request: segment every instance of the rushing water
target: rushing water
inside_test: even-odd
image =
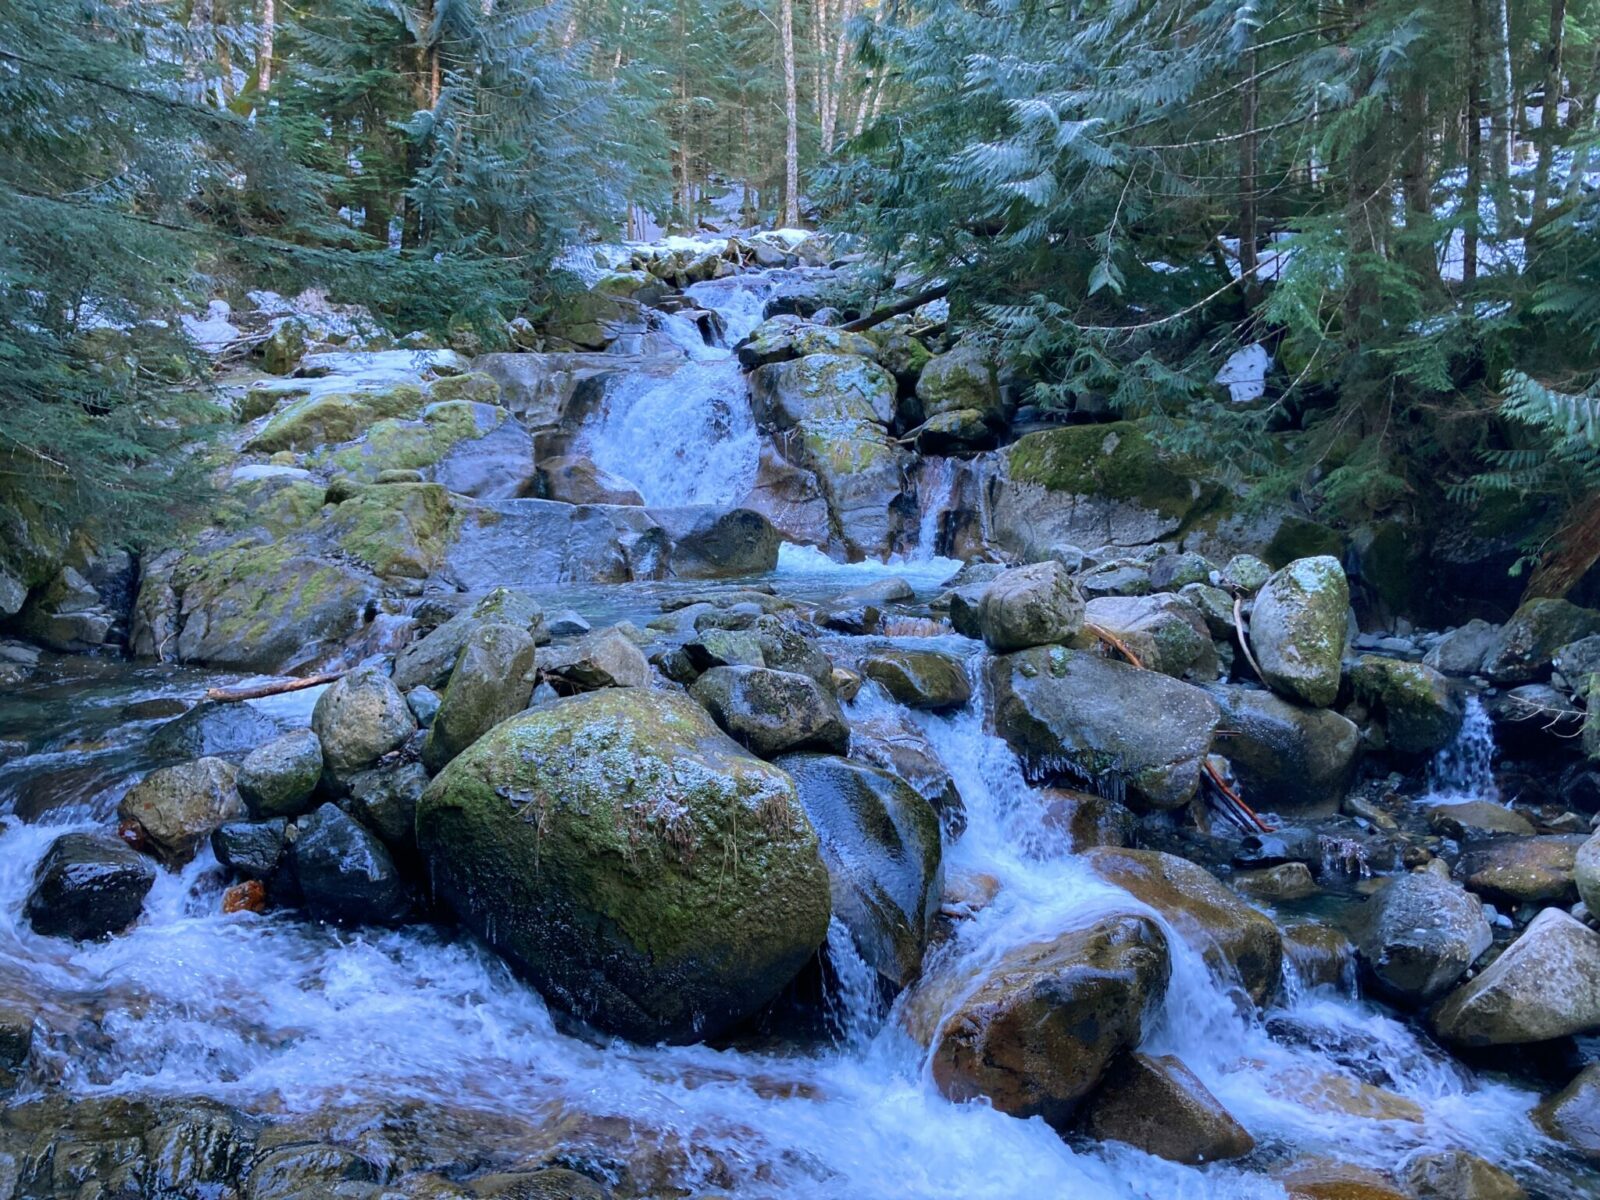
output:
[[[1462,726],[1451,743],[1439,751],[1429,766],[1426,799],[1430,802],[1481,800],[1499,801],[1499,792],[1493,770],[1496,753],[1492,722],[1479,697],[1474,694],[1467,698]]]
[[[1181,1167],[1111,1144],[1073,1148],[1039,1120],[1014,1120],[979,1104],[951,1105],[935,1092],[921,1051],[881,1007],[873,982],[843,936],[830,935],[834,1045],[779,1052],[603,1045],[561,1033],[537,995],[476,944],[425,927],[353,932],[312,927],[288,915],[219,914],[220,875],[208,851],[179,873],[163,872],[136,927],[104,944],[76,945],[34,935],[20,915],[34,865],[58,833],[102,822],[116,788],[92,803],[31,824],[8,819],[0,833],[0,995],[37,1004],[51,1033],[37,1051],[36,1076],[79,1092],[204,1094],[260,1111],[306,1112],[420,1100],[530,1140],[557,1120],[566,1131],[620,1122],[637,1141],[674,1150],[676,1183],[748,1196],[1011,1198],[1034,1191],[1074,1197],[1279,1197],[1278,1185],[1235,1166]],[[1389,1168],[1415,1147],[1461,1146],[1545,1178],[1553,1195],[1576,1195],[1542,1167],[1547,1149],[1526,1118],[1533,1095],[1474,1077],[1399,1021],[1340,995],[1301,992],[1265,1019],[1245,1014],[1196,952],[1172,933],[1173,982],[1146,1049],[1179,1055],[1260,1142]],[[974,988],[1005,950],[1140,905],[1090,873],[1041,822],[1040,802],[1008,747],[987,730],[981,689],[969,710],[947,717],[901,712],[870,683],[851,706],[853,718],[887,717],[916,723],[951,770],[967,804],[968,829],[947,853],[947,871],[990,875],[999,890],[937,953],[952,955]],[[55,763],[101,761],[110,780],[136,758],[148,723],[105,720],[151,687],[86,690],[90,718],[67,737],[95,736],[95,745],[67,750],[62,738],[37,738]],[[1401,1098],[1402,1113],[1383,1119],[1344,1112],[1339,1099],[1374,1082]],[[928,643],[967,656],[977,679],[977,645],[950,636]],[[285,724],[304,724],[309,706],[303,698],[276,710]],[[39,754],[0,769],[0,779],[38,765]]]

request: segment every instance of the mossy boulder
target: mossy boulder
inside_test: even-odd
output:
[[[731,737],[754,752],[768,758],[794,750],[813,749],[844,753],[848,747],[849,727],[834,696],[807,674],[755,666],[720,666],[704,671],[691,687],[691,695]]]
[[[861,664],[862,674],[881,685],[896,702],[911,708],[935,711],[947,711],[963,707],[971,698],[971,685],[962,662],[950,655],[936,651],[901,648],[890,648],[867,657]]]
[[[1052,560],[1008,569],[989,583],[979,604],[979,622],[985,643],[997,653],[1071,641],[1084,627],[1085,604],[1079,588],[1063,564]]]
[[[426,405],[419,420],[386,419],[373,425],[357,442],[327,455],[328,464],[340,471],[368,480],[376,479],[381,472],[396,470],[425,470],[435,466],[462,443],[484,438],[509,419],[505,410],[494,405],[464,400],[454,400]],[[439,381],[448,382],[462,376]]]
[[[382,578],[424,579],[438,567],[451,536],[454,514],[448,490],[438,483],[374,485],[360,488],[336,507],[326,520],[327,530],[342,553],[362,563]]]
[[[220,758],[206,757],[187,763],[151,772],[125,794],[118,807],[121,819],[137,822],[158,854],[171,864],[183,864],[191,858],[199,845],[224,823],[247,815],[237,787],[237,768]]]
[[[1431,756],[1450,743],[1461,729],[1465,708],[1461,689],[1428,665],[1363,654],[1350,671],[1350,682],[1357,699],[1383,722],[1387,749],[1400,755]]]
[[[417,724],[404,698],[387,675],[375,666],[366,666],[341,677],[319,697],[313,711],[311,726],[321,743],[325,767],[337,779],[347,779],[354,773],[372,765],[385,755],[403,746],[417,730]]]
[[[429,385],[428,391],[429,399],[435,403],[466,402],[493,405],[499,405],[503,398],[502,387],[498,380],[485,373],[475,371],[438,378]]]
[[[1205,684],[1216,679],[1221,668],[1204,613],[1187,599],[1167,592],[1149,596],[1103,596],[1090,600],[1085,607],[1085,624],[1113,636],[1136,655],[1142,667],[1178,678],[1189,678]]]
[[[1007,414],[1003,405],[992,348],[975,339],[969,339],[927,362],[917,381],[916,394],[927,417],[963,410],[976,410],[987,424],[997,427],[1007,423]]]
[[[545,620],[543,610],[537,601],[525,592],[503,587],[494,589],[402,650],[396,659],[393,675],[394,682],[404,692],[418,686],[441,689],[446,683],[461,651],[475,629],[484,625],[498,623],[510,624],[529,633],[535,641],[548,639],[544,632]]]
[[[1324,556],[1297,560],[1272,575],[1256,597],[1249,628],[1250,642],[1264,679],[1273,690],[1297,701],[1317,707],[1331,706],[1338,694],[1348,626],[1349,587],[1339,560]]]
[[[959,409],[936,414],[922,423],[917,432],[917,447],[926,455],[960,455],[993,448],[997,441],[995,430],[985,421],[983,412],[976,409]]]
[[[417,416],[426,402],[422,388],[412,384],[397,384],[385,389],[368,391],[320,391],[296,400],[277,413],[245,447],[249,451],[270,453],[282,450],[305,450],[351,441],[383,418],[408,418]]]
[[[1483,664],[1484,673],[1496,684],[1520,683],[1543,678],[1549,674],[1553,657],[1563,646],[1600,632],[1600,611],[1580,607],[1565,600],[1538,598],[1523,603],[1501,629],[1498,640],[1488,653]]]
[[[241,763],[237,780],[239,791],[252,816],[257,818],[294,817],[305,811],[322,774],[323,756],[321,744],[315,733],[307,729],[292,731],[252,750]]]
[[[806,421],[843,422],[873,422],[885,427],[893,420],[895,411],[895,382],[882,367],[860,354],[818,353],[760,368],[752,375],[753,393],[758,419],[784,429]]]
[[[743,752],[687,697],[644,689],[608,689],[544,705],[502,724],[455,759],[431,784],[419,806],[416,832],[438,897],[557,1005],[604,1030],[639,1040],[684,1042],[711,1037],[754,1012],[792,979],[825,939],[830,914],[829,881],[814,834],[787,774]]]
[[[535,684],[535,642],[526,629],[507,623],[484,623],[474,628],[460,651],[441,704],[433,720],[421,753],[424,765],[434,773],[496,725],[526,708]]]
[[[326,489],[303,474],[285,474],[254,478],[246,478],[233,483],[222,495],[213,513],[213,520],[218,527],[228,531],[261,530],[275,538],[282,538],[312,527],[318,519],[325,502]]]
[[[738,360],[747,370],[816,354],[840,354],[875,359],[878,353],[877,345],[861,334],[805,322],[791,315],[782,315],[765,320],[735,348]]]

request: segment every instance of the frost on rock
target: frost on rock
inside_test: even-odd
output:
[[[222,300],[212,300],[208,305],[207,316],[203,319],[187,314],[180,316],[184,332],[198,347],[210,354],[219,354],[242,336],[240,329],[229,320],[232,313],[229,303]]]

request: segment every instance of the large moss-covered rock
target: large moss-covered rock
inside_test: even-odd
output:
[[[947,352],[933,357],[921,372],[916,385],[916,392],[925,416],[929,417],[961,410],[976,410],[987,425],[998,426],[1005,424],[1007,419],[998,382],[992,347],[969,338]]]
[[[1357,698],[1383,722],[1387,748],[1397,754],[1430,757],[1450,743],[1459,731],[1466,711],[1462,694],[1443,674],[1427,665],[1364,654],[1350,671],[1351,684]]]
[[[1476,977],[1450,994],[1433,1014],[1433,1024],[1440,1037],[1449,1043],[1471,1046],[1512,1045],[1542,1041],[1600,1030],[1600,935],[1558,908],[1545,908],[1515,942]]]
[[[1187,803],[1198,790],[1204,757],[1208,752],[1221,714],[1214,699],[1197,687],[1088,652],[1040,646],[990,660],[989,676],[994,698],[994,727],[1022,757],[1027,771],[1038,779],[1063,776],[1069,781],[1126,787],[1129,804],[1146,809],[1173,809]]]
[[[979,621],[986,644],[995,652],[1005,652],[1068,642],[1084,627],[1085,603],[1078,587],[1063,564],[1052,560],[1009,569],[990,582],[979,604]]]
[[[1199,682],[1212,682],[1221,670],[1204,613],[1188,600],[1169,591],[1147,596],[1103,596],[1088,601],[1085,611],[1085,624],[1111,635],[1135,654],[1141,666],[1178,678],[1189,678]]]
[[[388,418],[411,418],[418,414],[426,401],[422,388],[412,384],[398,384],[383,390],[359,391],[329,391],[320,389],[291,403],[278,412],[246,446],[246,450],[267,453],[285,450],[308,450],[351,441],[379,421]]]
[[[1249,639],[1266,684],[1291,699],[1317,707],[1331,706],[1339,690],[1349,605],[1349,585],[1338,559],[1325,556],[1294,561],[1271,577],[1257,596],[1250,620]]]
[[[951,656],[937,651],[891,648],[869,656],[861,664],[862,673],[883,687],[896,702],[911,708],[935,711],[946,711],[962,707],[971,698],[971,686],[963,663]]]
[[[1493,937],[1479,901],[1457,884],[1423,871],[1391,878],[1368,900],[1358,946],[1364,966],[1382,994],[1412,1004],[1426,1004],[1443,995],[1489,947]]]
[[[741,750],[688,698],[644,689],[607,689],[543,706],[502,724],[454,760],[426,791],[417,816],[418,839],[438,896],[553,1002],[604,1030],[643,1041],[709,1038],[759,1008],[794,976],[824,940],[830,914],[829,877],[789,776]]]
[[[151,772],[126,793],[119,805],[119,815],[125,820],[138,822],[155,850],[170,863],[183,863],[190,859],[201,842],[224,823],[245,816],[246,808],[236,786],[237,768],[222,759],[209,757]]]
[[[449,493],[443,485],[431,483],[397,483],[360,487],[336,506],[325,519],[326,534],[341,553],[365,565],[381,578],[423,579],[440,566],[451,536],[454,512]]]
[[[833,914],[845,924],[864,960],[892,983],[902,987],[917,977],[943,890],[940,825],[933,808],[905,782],[885,770],[830,755],[804,753],[783,756],[774,763],[792,776],[802,805],[819,839],[822,857],[831,877]]]
[[[911,1036],[930,1048],[932,1077],[944,1096],[960,1101],[984,1098],[999,1111],[1018,1117],[1038,1116],[1064,1131],[1119,1053],[1139,1045],[1148,1019],[1164,995],[1170,972],[1167,943],[1158,926],[1147,917],[1116,913],[1081,929],[1013,948],[991,965],[975,988],[967,970],[949,963],[922,981],[901,1012]]]
[[[766,758],[794,750],[813,749],[842,753],[848,748],[849,729],[836,699],[818,681],[802,673],[751,666],[723,666],[705,671],[693,684],[691,694],[732,738]]]
[[[422,748],[423,764],[434,773],[492,728],[527,707],[535,682],[535,642],[526,629],[511,624],[488,623],[477,626],[468,636],[450,676],[448,686]]]
[[[1235,896],[1204,868],[1165,852],[1103,847],[1087,852],[1087,863],[1102,879],[1123,888],[1161,914],[1174,932],[1201,953],[1214,971],[1231,981],[1237,981],[1256,1004],[1264,1004],[1276,991],[1280,983],[1283,952],[1282,936],[1270,919]]]
[[[320,741],[311,730],[295,730],[256,748],[241,763],[237,778],[238,789],[251,814],[257,818],[292,817],[304,811],[321,777],[323,765],[323,754]]]
[[[1600,632],[1600,611],[1580,607],[1562,599],[1537,598],[1526,601],[1501,628],[1498,638],[1483,661],[1483,672],[1496,684],[1520,683],[1538,679],[1548,675],[1553,656],[1563,646]]]
[[[329,465],[360,480],[374,481],[394,471],[417,471],[455,493],[490,500],[515,498],[530,489],[535,477],[532,437],[499,406],[465,399],[427,404],[418,420],[386,420],[378,422],[358,441],[329,455]],[[479,375],[456,377],[463,379],[488,379]]]
[[[1337,811],[1352,777],[1360,745],[1360,731],[1353,721],[1332,710],[1295,705],[1265,690],[1228,686],[1212,690],[1222,708],[1222,724],[1233,732],[1226,738],[1225,752],[1250,806],[1261,811],[1330,815]]]

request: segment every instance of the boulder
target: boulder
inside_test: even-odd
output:
[[[1272,575],[1257,595],[1249,622],[1249,641],[1266,683],[1275,691],[1293,700],[1317,707],[1329,707],[1338,695],[1349,608],[1349,587],[1341,564],[1331,555],[1297,560]]]
[[[1335,711],[1294,704],[1266,690],[1228,685],[1211,690],[1220,705],[1222,726],[1232,731],[1221,745],[1247,802],[1256,810],[1301,815],[1330,815],[1336,812],[1351,782],[1360,746],[1360,732],[1355,723]]]
[[[392,852],[409,861],[415,849],[415,815],[422,794],[430,780],[421,763],[397,761],[356,773],[349,780],[349,797],[342,803],[364,826],[374,832]]]
[[[1106,1078],[1089,1103],[1085,1129],[1094,1139],[1123,1142],[1162,1159],[1193,1165],[1239,1158],[1254,1150],[1255,1140],[1178,1058],[1169,1055],[1156,1057],[1133,1052],[1121,1056],[1107,1073]]]
[[[1466,676],[1478,674],[1482,669],[1486,659],[1498,643],[1501,632],[1500,627],[1475,617],[1463,625],[1444,634],[1422,659],[1425,665],[1444,674],[1454,676]]]
[[[1584,905],[1592,913],[1600,912],[1600,832],[1585,841],[1575,854],[1574,867],[1574,884]]]
[[[291,843],[289,858],[302,903],[313,919],[339,924],[397,924],[410,908],[408,892],[391,855],[380,840],[332,803],[326,803],[298,823],[298,837]]]
[[[422,761],[427,770],[436,774],[449,761],[493,727],[527,707],[535,682],[535,642],[527,630],[511,624],[483,623],[473,629],[461,651],[422,748]]]
[[[1493,801],[1482,800],[1432,805],[1427,810],[1429,828],[1435,832],[1459,841],[1474,840],[1502,834],[1530,836],[1535,832],[1533,825],[1519,813]]]
[[[783,540],[800,545],[827,546],[830,536],[830,517],[827,499],[815,472],[785,461],[773,446],[764,442],[760,452],[756,476],[750,491],[741,501],[744,506],[766,516]]]
[[[1060,562],[1048,561],[1007,570],[988,584],[980,603],[979,621],[986,644],[998,653],[1067,642],[1083,629],[1085,602],[1069,572]]]
[[[836,699],[813,678],[795,672],[748,666],[715,667],[701,674],[689,692],[734,740],[767,759],[792,750],[813,749],[843,754],[848,749],[849,729]]]
[[[613,687],[648,687],[651,676],[649,663],[641,649],[618,628],[608,628],[584,636],[575,641],[550,647],[540,657],[540,672],[544,678],[558,684],[558,690],[585,691]]]
[[[413,418],[419,414],[426,401],[423,390],[413,383],[397,383],[386,388],[369,390],[339,391],[318,388],[280,408],[271,419],[244,447],[248,451],[268,454],[285,450],[312,450],[318,447],[349,442],[384,418]]]
[[[1501,629],[1499,637],[1484,659],[1483,672],[1496,684],[1511,684],[1538,680],[1548,676],[1553,657],[1561,647],[1600,632],[1600,611],[1580,607],[1562,599],[1536,598],[1524,602]]]
[[[1006,425],[1008,416],[998,381],[993,348],[974,338],[968,338],[947,352],[934,356],[922,370],[916,384],[916,394],[926,417],[966,410],[977,412],[984,423],[997,428]]]
[[[1186,599],[1166,592],[1148,596],[1128,597],[1099,597],[1088,601],[1085,612],[1085,624],[1111,635],[1129,649],[1144,668],[1179,678],[1191,678],[1201,683],[1215,680],[1221,669],[1204,614]]]
[[[1423,871],[1388,878],[1367,902],[1357,943],[1364,968],[1382,995],[1406,1004],[1423,1006],[1443,996],[1490,946],[1493,938],[1480,901],[1453,882]]]
[[[1204,756],[1208,753],[1221,714],[1214,699],[1197,687],[1091,653],[1054,647],[1042,647],[993,658],[988,669],[994,700],[994,727],[1022,757],[1026,771],[1036,780],[1065,775],[1067,781],[1127,788],[1128,803],[1141,809],[1174,809],[1188,802],[1198,790]]]
[[[644,505],[644,498],[630,482],[603,469],[586,456],[570,455],[543,459],[538,466],[538,495],[546,499],[571,504]]]
[[[396,658],[392,679],[403,692],[421,686],[437,689],[444,686],[455,666],[458,657],[475,627],[490,623],[510,624],[526,631],[537,641],[545,640],[543,611],[539,603],[526,593],[511,588],[497,587],[464,610],[452,616],[419,640],[404,648]]]
[[[1305,922],[1283,928],[1285,975],[1291,991],[1327,987],[1353,995],[1355,984],[1355,950],[1349,939],[1337,929],[1314,922]]]
[[[1203,555],[1191,552],[1161,555],[1152,562],[1149,568],[1152,586],[1158,593],[1175,593],[1190,585],[1209,585],[1214,572],[1212,564]]]
[[[829,877],[789,776],[741,750],[687,697],[644,689],[606,689],[542,706],[504,723],[455,759],[430,785],[417,812],[417,837],[438,897],[557,1005],[605,1030],[643,1041],[708,1039],[755,1011],[792,979],[825,939],[830,914]]]
[[[1566,1087],[1546,1098],[1533,1112],[1534,1121],[1548,1134],[1592,1162],[1600,1162],[1600,1063],[1591,1063],[1578,1073]]]
[[[312,728],[321,741],[326,767],[337,779],[374,764],[380,757],[404,745],[417,730],[416,721],[398,688],[381,670],[369,666],[353,671],[335,682],[319,697],[313,711]]]
[[[940,823],[931,805],[901,779],[875,767],[825,754],[784,754],[773,763],[792,777],[801,804],[819,840],[821,856],[830,874],[833,915],[845,925],[864,960],[891,983],[900,988],[917,978],[943,890]]]
[[[1479,975],[1450,994],[1431,1017],[1435,1030],[1446,1043],[1469,1046],[1511,1045],[1542,1041],[1600,1030],[1600,935],[1558,908],[1545,908],[1513,943]]]
[[[307,729],[293,731],[256,748],[241,762],[237,778],[238,790],[252,816],[257,818],[292,817],[306,811],[323,769],[323,753],[320,741],[315,733]]]
[[[972,454],[980,451],[993,449],[998,441],[998,436],[993,426],[987,422],[985,412],[977,409],[959,409],[938,413],[928,418],[917,428],[917,449],[925,455],[938,456]]]
[[[1308,866],[1300,862],[1290,862],[1252,870],[1238,871],[1229,880],[1234,890],[1251,899],[1267,903],[1275,903],[1303,899],[1317,893],[1318,887]]]
[[[971,687],[963,663],[949,655],[934,651],[893,648],[872,655],[861,662],[862,674],[882,686],[896,702],[911,708],[943,712],[960,708],[971,699]]]
[[[211,845],[218,862],[234,875],[246,879],[267,880],[277,872],[286,844],[287,818],[280,817],[261,821],[235,821],[221,826],[211,834]]]
[[[1373,1169],[1329,1159],[1313,1157],[1300,1159],[1288,1166],[1274,1171],[1274,1177],[1282,1186],[1289,1200],[1412,1200],[1386,1175]]]
[[[139,918],[144,898],[155,882],[156,871],[149,861],[112,836],[70,832],[55,839],[36,869],[25,907],[30,926],[39,935],[93,941],[122,931]]]
[[[1279,987],[1283,954],[1282,936],[1270,919],[1238,898],[1202,867],[1164,852],[1105,847],[1087,851],[1084,861],[1100,878],[1125,890],[1161,915],[1173,932],[1201,953],[1214,972],[1241,985],[1257,1006],[1266,1003]]]
[[[281,730],[278,724],[249,704],[201,701],[177,717],[159,726],[150,737],[146,747],[153,756],[164,759],[183,759],[248,752],[277,737]]]
[[[1547,835],[1531,837],[1504,837],[1471,845],[1458,863],[1456,872],[1470,890],[1498,904],[1550,903],[1571,904],[1578,898],[1575,876],[1577,851],[1586,839],[1581,835]]]
[[[984,1098],[1000,1112],[1019,1117],[1039,1116],[1058,1130],[1066,1131],[1117,1055],[1140,1044],[1149,1018],[1163,999],[1170,972],[1167,944],[1158,926],[1147,917],[1116,913],[1084,928],[1013,948],[998,958],[975,985],[966,970],[952,966],[923,980],[905,1005],[901,1016],[913,1038],[930,1047],[932,1078],[943,1095],[957,1102]]]
[[[1068,788],[1040,789],[1038,795],[1045,803],[1040,823],[1044,828],[1062,836],[1070,853],[1080,853],[1095,846],[1125,846],[1133,839],[1135,823],[1133,815],[1125,806],[1107,797]]]
[[[1266,584],[1272,573],[1271,566],[1256,556],[1249,554],[1235,554],[1221,571],[1222,582],[1228,587],[1250,595],[1256,593]]]
[[[649,514],[670,539],[672,576],[687,579],[727,579],[768,573],[776,567],[782,537],[767,516],[745,507],[726,510],[708,504],[650,509]]]
[[[222,824],[245,816],[247,810],[236,785],[237,768],[220,758],[208,757],[149,773],[124,795],[117,813],[124,820],[137,822],[146,834],[154,851],[171,864],[187,863],[203,840]]]
[[[877,713],[852,725],[851,755],[885,770],[907,783],[934,809],[946,834],[954,840],[965,829],[966,819],[962,797],[948,769],[922,730],[898,710]]]
[[[1420,1152],[1407,1161],[1402,1172],[1402,1178],[1420,1200],[1527,1200],[1527,1194],[1508,1172],[1476,1155],[1459,1149]]]
[[[1432,756],[1452,742],[1461,728],[1466,706],[1459,688],[1450,684],[1443,674],[1423,664],[1364,654],[1350,671],[1351,686],[1358,700],[1383,723],[1386,748],[1394,753],[1411,756]]]

